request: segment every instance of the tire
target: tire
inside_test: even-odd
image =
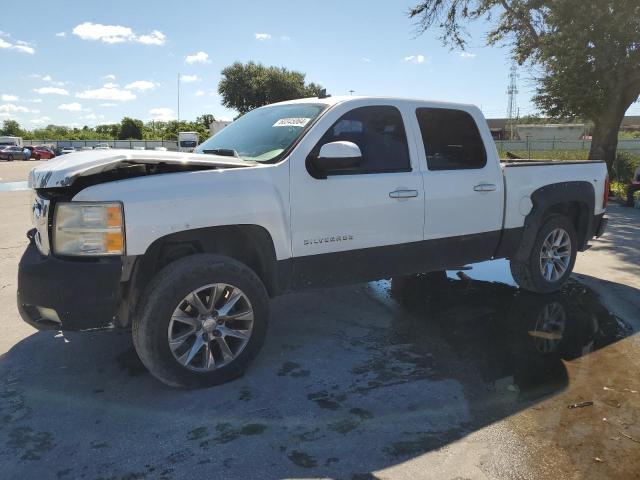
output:
[[[559,290],[571,275],[576,259],[578,244],[574,225],[570,219],[563,215],[551,215],[545,220],[538,232],[528,257],[525,261],[510,259],[510,267],[513,278],[522,289],[538,293],[549,293]],[[562,256],[552,261],[544,261],[544,258],[548,258],[545,252],[547,248],[543,252],[543,246],[551,234],[559,231],[564,232],[562,244],[568,239],[569,252],[564,248],[559,248],[552,254]],[[542,267],[551,263],[552,274],[548,276],[548,268],[543,275]]]
[[[245,265],[231,258],[219,255],[197,254],[173,262],[156,275],[147,288],[133,321],[132,332],[134,345],[142,362],[153,375],[165,384],[173,387],[194,388],[209,387],[227,382],[242,375],[263,344],[267,329],[269,314],[269,299],[264,285],[255,273]],[[207,307],[213,297],[209,316],[199,314],[194,306],[197,302],[190,295],[195,292],[200,299],[200,307]],[[234,313],[227,317],[222,313],[232,299],[241,294],[242,298],[236,301],[229,311]],[[205,364],[208,354],[214,365]],[[227,357],[223,352],[222,343],[226,346]],[[174,347],[169,346],[170,338],[174,340]],[[247,340],[234,336],[241,333]],[[190,354],[199,344],[196,354]],[[189,337],[180,344],[180,338]],[[212,290],[212,285],[216,285],[218,290]],[[251,315],[243,313],[251,310]]]
[[[40,155],[35,155],[34,158],[36,161],[42,160],[41,159]]]
[[[14,157],[13,155],[9,155],[8,157],[8,161],[14,161]]]

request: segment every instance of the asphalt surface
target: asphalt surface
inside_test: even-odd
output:
[[[273,300],[271,327],[263,350],[243,378],[209,390],[187,391],[168,389],[149,375],[137,359],[128,332],[75,333],[37,332],[20,320],[15,305],[17,263],[27,241],[29,191],[0,191],[0,475],[4,478],[300,478],[499,478],[640,478],[640,294],[640,211],[611,206],[609,232],[588,251],[579,255],[574,278],[558,295],[531,295],[513,288],[506,261],[485,263],[441,283],[420,278],[393,295],[387,281],[287,295]],[[0,182],[22,182],[33,163],[0,163]]]

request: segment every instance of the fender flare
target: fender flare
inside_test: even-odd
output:
[[[588,232],[593,232],[593,227],[595,204],[595,191],[593,185],[586,181],[571,181],[546,185],[534,191],[530,196],[533,206],[530,212],[525,218],[522,235],[519,247],[514,257],[519,260],[524,261],[528,258],[536,238],[538,232],[550,210],[554,212],[554,207],[576,203],[580,206],[577,229],[578,239],[578,250],[582,251],[586,248],[589,237]]]

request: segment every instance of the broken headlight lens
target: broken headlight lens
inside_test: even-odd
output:
[[[121,255],[125,252],[123,211],[122,204],[115,202],[98,202],[94,203],[74,202],[61,202],[56,205],[53,227],[53,245],[54,253],[58,255],[83,256]]]

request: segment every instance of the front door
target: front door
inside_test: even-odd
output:
[[[322,129],[321,138],[299,155],[291,157],[291,210],[292,250],[294,258],[294,278],[298,287],[343,283],[379,278],[402,270],[403,245],[422,241],[424,222],[424,209],[422,177],[417,165],[415,148],[410,149],[405,126],[400,109],[392,104],[356,107],[350,102],[350,109],[338,106],[328,113],[316,127]],[[317,155],[321,146],[334,141],[354,142],[361,150],[362,158],[359,166],[321,179],[313,178],[307,169],[305,160],[308,154]]]

